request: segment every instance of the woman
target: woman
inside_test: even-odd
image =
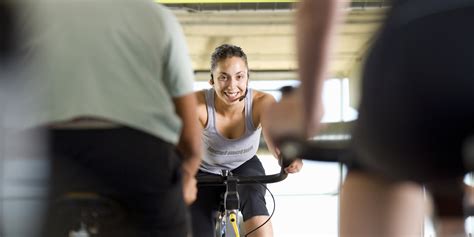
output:
[[[265,136],[268,132],[262,122],[263,111],[276,101],[270,94],[248,88],[249,71],[246,55],[239,46],[225,44],[216,48],[211,58],[211,89],[197,92],[198,104],[198,115],[200,123],[204,129],[202,138],[205,145],[205,154],[198,175],[208,174],[220,175],[222,169],[229,170],[238,175],[264,175],[265,171],[256,154],[259,145],[261,130]],[[214,213],[218,209],[222,193],[226,190],[222,187],[201,187],[198,192],[197,200],[191,208],[193,220],[193,237],[206,237],[213,236],[214,226]],[[262,185],[256,184],[254,185],[242,185],[238,187],[242,214],[244,219],[244,226],[246,233],[253,230],[268,219],[268,212],[265,201],[265,189]],[[273,236],[271,222],[269,222],[254,232],[250,236]],[[285,169],[289,173],[298,172],[302,166],[302,160],[297,160]],[[272,143],[266,140],[267,147],[276,156],[276,150]]]

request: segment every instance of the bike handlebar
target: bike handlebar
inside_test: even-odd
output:
[[[327,162],[335,162],[348,163],[350,159],[351,150],[350,149],[350,139],[338,140],[312,140],[304,141],[296,139],[286,139],[281,142],[279,147],[283,157],[297,157],[305,160],[309,160]]]
[[[288,174],[284,170],[291,162],[298,158],[309,160],[327,162],[334,162],[349,163],[351,155],[350,144],[350,139],[340,140],[309,140],[307,141],[295,139],[285,139],[279,143],[280,155],[279,163],[282,167],[279,173],[270,175],[256,176],[241,176],[235,175],[231,177],[239,184],[266,183],[274,183],[279,182],[287,178]],[[228,176],[222,175],[202,175],[197,177],[199,187],[200,186],[217,186],[224,185],[228,179]]]
[[[278,159],[278,163],[281,167],[280,172],[275,174],[268,175],[250,176],[229,175],[199,175],[196,177],[198,182],[198,186],[216,186],[225,185],[228,180],[230,176],[232,177],[232,181],[238,184],[245,184],[264,183],[266,184],[279,182],[287,178],[288,174],[285,172],[284,168],[288,167],[297,157],[283,156],[285,155],[281,154]]]
[[[241,176],[233,175],[232,177],[237,180],[235,181],[239,184],[265,183],[274,183],[279,182],[287,178],[288,174],[282,168],[280,173],[270,175],[256,176]],[[203,176],[197,176],[198,186],[215,186],[224,185],[228,178],[228,176],[201,175]]]

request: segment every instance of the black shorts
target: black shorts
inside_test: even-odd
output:
[[[199,188],[196,202],[191,207],[192,224],[193,232],[193,237],[206,237],[213,236],[215,223],[214,217],[219,208],[221,202],[223,202],[223,194],[225,191],[225,187],[221,186],[209,186]],[[253,217],[262,215],[267,216],[269,215],[266,205],[265,197],[266,189],[263,185],[257,184],[238,184],[238,190],[240,201],[240,210],[245,221]],[[235,175],[244,176],[256,176],[265,175],[265,171],[259,159],[255,156],[231,172]],[[199,171],[198,175],[216,175],[209,173]]]
[[[354,131],[354,148],[356,152],[356,167],[391,179],[415,181],[428,186],[433,193],[448,193],[438,187],[454,187],[455,190],[462,191],[460,184],[465,173],[473,167],[467,167],[463,155],[463,145],[470,136],[474,136],[474,43],[474,30],[466,26],[466,22],[474,22],[474,7],[467,7],[433,14],[419,18],[405,24],[394,24],[390,15],[382,29],[368,57],[363,74],[362,99],[359,111],[359,118]]]
[[[355,130],[355,144],[363,166],[394,178],[401,178],[424,182],[462,175],[466,172],[462,156],[462,145],[468,136],[474,136],[474,43],[474,29],[464,27],[467,22],[474,22],[474,7],[434,14],[400,26],[392,26],[389,21],[382,30],[368,58],[363,75],[363,86],[359,117]]]
[[[67,220],[57,208],[57,202],[65,193],[74,192],[92,192],[119,203],[123,218],[110,228],[100,229],[100,236],[121,236],[125,237],[160,236],[175,236],[186,237],[189,227],[189,215],[183,199],[180,168],[181,160],[177,154],[173,145],[144,132],[128,128],[116,128],[112,129],[64,130],[54,130],[50,131],[51,175],[51,196],[50,209],[45,236],[51,237],[67,236]]]

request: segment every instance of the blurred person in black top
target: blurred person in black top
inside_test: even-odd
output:
[[[474,133],[474,59],[474,31],[466,25],[474,21],[474,0],[446,1],[442,0],[392,1],[392,6],[369,52],[362,75],[362,98],[359,110],[359,117],[353,132],[353,149],[355,155],[342,189],[340,208],[340,236],[345,237],[377,237],[381,236],[398,237],[423,236],[424,217],[434,211],[437,237],[465,236],[463,206],[470,198],[462,198],[469,188],[463,184],[463,176],[473,168],[473,157],[468,157],[465,152],[474,146],[470,138]],[[287,112],[303,107],[307,110],[300,113],[299,123],[289,123],[287,115],[279,125],[277,119],[273,119],[275,140],[286,134],[303,136],[314,135],[307,132],[317,130],[321,113],[320,95],[325,63],[324,52],[327,48],[321,46],[330,35],[331,24],[338,14],[324,14],[325,9],[320,6],[334,1],[309,1],[304,1],[298,13],[302,30],[298,32],[300,53],[299,60],[303,92],[297,91],[286,98],[273,109],[273,118],[279,118],[278,114],[299,114]],[[426,187],[428,195],[426,199],[422,187]],[[320,47],[324,50],[313,50]]]

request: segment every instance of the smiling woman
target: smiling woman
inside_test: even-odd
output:
[[[212,88],[196,92],[198,100],[198,117],[203,129],[202,137],[205,147],[205,154],[198,175],[220,175],[222,169],[228,170],[236,175],[251,176],[265,175],[265,170],[256,155],[259,146],[260,136],[263,130],[264,137],[267,133],[266,126],[262,122],[262,116],[265,109],[276,101],[271,94],[249,88],[249,70],[246,54],[239,46],[225,44],[216,48],[211,57],[211,76],[209,82]],[[191,207],[193,218],[193,232],[196,237],[212,236],[214,223],[213,214],[219,208],[220,195],[225,191],[220,187],[201,187],[198,191],[197,201]],[[241,208],[243,216],[245,232],[249,233],[267,220],[269,215],[265,201],[265,188],[258,184],[240,186],[238,191],[241,201]],[[256,231],[254,236],[272,236],[272,227],[270,221]],[[299,160],[288,167],[286,171],[292,173],[299,171],[303,163]],[[275,149],[271,141],[266,140],[267,147],[276,156]]]

